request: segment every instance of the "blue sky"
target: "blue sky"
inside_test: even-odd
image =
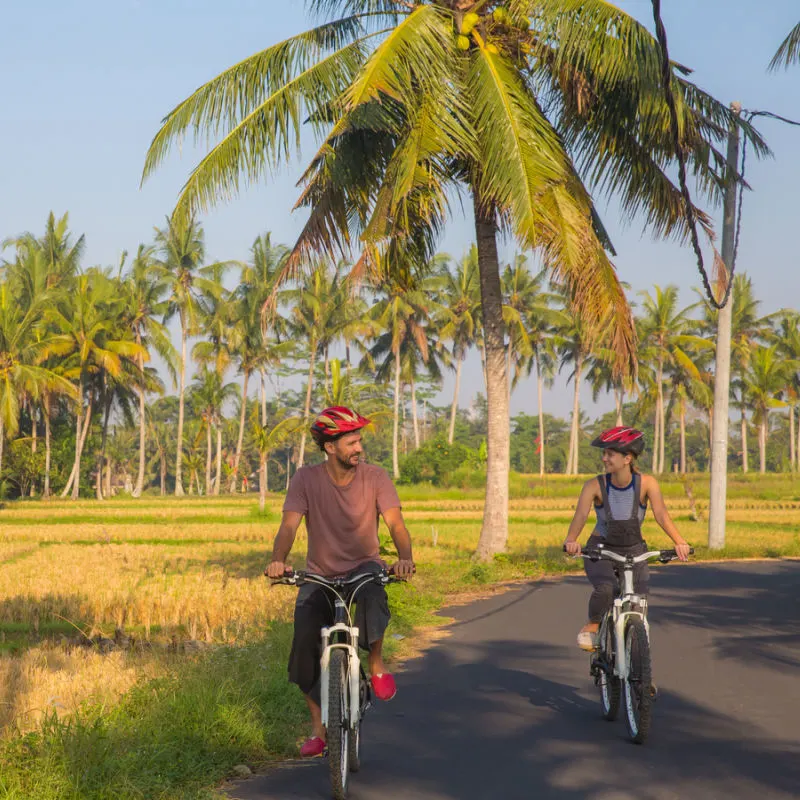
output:
[[[175,156],[140,191],[139,182],[145,153],[162,117],[198,85],[244,57],[305,28],[308,22],[302,0],[113,0],[30,0],[4,3],[0,36],[0,239],[28,230],[41,231],[48,211],[69,212],[72,229],[87,234],[87,264],[116,264],[123,248],[133,252],[140,241],[150,241],[154,225],[162,225],[194,160],[191,150]],[[766,0],[754,15],[752,0],[663,0],[672,58],[695,69],[694,81],[719,99],[800,119],[800,69],[768,74],[765,67],[783,37],[800,17],[797,0]],[[765,120],[760,126],[774,152],[774,159],[749,165],[748,178],[755,191],[747,195],[738,268],[750,272],[765,312],[787,305],[800,306],[797,245],[800,130]],[[274,240],[290,243],[304,220],[291,212],[300,161],[269,184],[251,189],[239,199],[204,218],[209,258],[244,258],[256,234],[271,229]],[[624,221],[612,202],[603,213],[619,254],[615,262],[621,278],[638,291],[659,283],[680,285],[684,302],[693,300],[691,287],[700,285],[691,249],[641,235],[641,221]],[[471,221],[455,216],[446,232],[441,249],[459,257],[472,240]],[[512,411],[535,410],[535,387],[532,383],[519,386],[512,401]],[[652,28],[650,0],[626,0],[619,5]],[[479,364],[470,363],[462,390],[462,405],[481,387]],[[546,410],[559,412],[570,393],[561,379],[545,398]],[[590,414],[596,411],[587,389],[584,402]]]

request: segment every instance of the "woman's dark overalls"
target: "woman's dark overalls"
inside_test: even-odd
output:
[[[647,546],[642,536],[639,512],[641,493],[641,474],[633,473],[633,498],[631,514],[628,518],[619,520],[614,519],[611,511],[606,483],[606,475],[598,475],[597,479],[601,490],[602,504],[605,512],[606,526],[606,537],[593,534],[586,543],[587,549],[602,543],[609,549],[624,555],[632,554],[637,555],[647,551]],[[605,613],[613,604],[614,595],[619,583],[614,564],[607,560],[592,561],[588,559],[584,561],[586,573],[594,588],[589,603],[589,621],[599,623]],[[637,594],[646,595],[649,591],[649,569],[646,562],[634,567],[634,587]]]

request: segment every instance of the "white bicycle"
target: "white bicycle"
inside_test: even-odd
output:
[[[334,596],[334,623],[321,629],[322,648],[320,681],[322,722],[327,732],[327,751],[333,797],[337,800],[343,800],[347,797],[349,773],[359,771],[360,765],[361,721],[372,703],[372,693],[369,681],[360,663],[358,652],[359,628],[353,625],[351,607],[360,589],[369,583],[376,583],[381,586],[404,580],[382,570],[377,572],[365,572],[346,578],[329,579],[322,576],[300,571],[287,571],[282,579],[274,579],[273,583],[300,586],[306,583],[314,583],[323,587]]]
[[[582,550],[581,556],[593,561],[604,559],[614,562],[620,585],[612,607],[604,614],[599,627],[597,647],[590,656],[590,672],[599,689],[603,717],[609,721],[615,720],[618,714],[621,696],[624,696],[627,727],[631,740],[639,745],[646,741],[651,724],[652,706],[657,693],[652,681],[647,597],[636,594],[634,590],[634,566],[653,559],[666,563],[678,559],[675,549],[650,551],[637,555],[621,555],[600,545],[595,548]]]

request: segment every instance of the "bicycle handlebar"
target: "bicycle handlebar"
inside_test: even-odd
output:
[[[291,569],[287,569],[282,578],[270,578],[272,585],[287,585],[300,586],[307,582],[315,583],[335,589],[343,589],[366,579],[371,580],[381,585],[400,582],[407,580],[406,578],[397,576],[390,571],[384,570],[377,572],[368,571],[354,575],[348,578],[341,577],[332,579],[324,576],[304,571],[298,571]]]
[[[627,555],[621,555],[611,550],[606,549],[604,545],[600,544],[595,548],[582,548],[580,556],[593,561],[597,561],[603,559],[610,560],[623,564],[628,563],[637,564],[651,559],[656,558],[662,563],[668,563],[679,558],[675,549],[659,550],[651,551],[635,556]],[[690,547],[689,554],[693,555],[695,551]],[[565,544],[562,549],[566,552]]]

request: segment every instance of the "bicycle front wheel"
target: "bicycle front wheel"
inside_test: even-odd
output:
[[[621,692],[620,679],[614,675],[615,653],[613,625],[610,618],[606,618],[601,625],[600,629],[601,633],[600,650],[594,657],[597,661],[598,676],[597,681],[600,693],[601,706],[603,718],[608,721],[614,721],[617,717],[619,709]]]
[[[651,662],[649,642],[643,620],[637,617],[631,617],[625,627],[625,654],[628,670],[628,676],[624,683],[624,694],[627,726],[631,740],[638,744],[644,743],[648,736],[651,720],[652,700],[651,687],[652,683]]]
[[[327,739],[328,756],[332,793],[335,800],[343,800],[347,797],[350,749],[349,740],[349,695],[348,660],[345,651],[337,648],[331,652],[329,665],[328,716]]]

